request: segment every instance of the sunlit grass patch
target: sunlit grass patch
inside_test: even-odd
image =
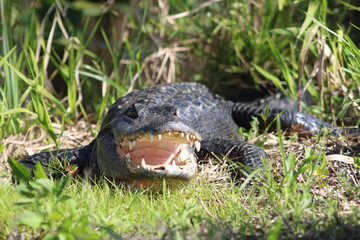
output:
[[[3,220],[6,227],[3,234],[23,234],[23,236],[45,236],[49,234],[89,234],[83,236],[98,238],[116,237],[137,238],[155,237],[206,238],[218,236],[228,237],[270,236],[288,238],[310,236],[329,236],[333,234],[338,237],[356,234],[359,213],[358,208],[359,200],[357,196],[359,171],[354,165],[338,162],[327,162],[324,153],[334,151],[334,148],[343,148],[348,156],[357,156],[359,145],[354,145],[350,148],[333,138],[319,138],[300,139],[291,135],[280,135],[283,140],[282,149],[280,149],[278,137],[271,132],[261,137],[269,158],[265,163],[265,171],[256,173],[249,182],[245,174],[236,181],[232,179],[226,158],[220,159],[209,156],[210,162],[200,166],[198,176],[188,184],[174,189],[165,184],[155,191],[118,184],[104,179],[96,183],[80,178],[67,181],[60,195],[56,195],[60,180],[42,182],[48,189],[46,194],[39,198],[37,207],[22,205],[19,209],[19,203],[33,202],[33,197],[19,193],[18,186],[9,183],[1,186],[2,200],[8,203],[1,206],[0,212],[6,212],[7,218]],[[27,225],[27,219],[32,213],[21,214],[25,210],[42,212],[36,226],[32,221]],[[41,188],[36,187],[31,191],[38,195]],[[343,223],[349,226],[349,233],[343,229]],[[71,144],[72,140],[67,138],[64,144]],[[72,223],[68,225],[67,218],[72,218]],[[30,186],[36,186],[40,183],[34,183]],[[284,160],[280,151],[284,152]],[[79,132],[84,138],[88,137]],[[57,216],[56,221],[51,218]],[[26,198],[30,201],[20,200]],[[285,161],[286,167],[282,166]]]

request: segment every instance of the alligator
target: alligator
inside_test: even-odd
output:
[[[65,163],[69,166],[76,166],[77,174],[93,177],[104,176],[110,179],[136,183],[151,183],[164,179],[178,181],[187,181],[195,176],[197,169],[197,159],[209,153],[225,155],[234,163],[240,164],[249,169],[263,168],[263,162],[267,157],[265,151],[259,147],[245,141],[238,133],[239,126],[249,127],[253,118],[258,118],[260,126],[264,126],[278,117],[282,129],[294,128],[314,134],[327,127],[330,133],[336,135],[342,133],[342,129],[334,129],[328,124],[310,115],[296,111],[296,107],[286,100],[257,101],[249,104],[230,101],[211,93],[206,86],[196,83],[189,83],[183,82],[158,85],[152,87],[131,92],[120,98],[110,107],[97,136],[89,145],[77,148],[38,153],[20,160],[26,167],[33,169],[38,160],[46,167],[56,160]]]

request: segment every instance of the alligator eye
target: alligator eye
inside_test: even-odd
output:
[[[124,114],[129,117],[133,119],[134,119],[138,118],[138,114],[136,109],[134,108],[130,108],[126,110]]]

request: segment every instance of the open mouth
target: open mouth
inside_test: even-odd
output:
[[[196,162],[194,150],[200,151],[200,138],[198,134],[189,134],[178,131],[171,131],[155,134],[145,134],[145,133],[125,138],[118,142],[118,151],[120,155],[125,156],[128,166],[134,170],[138,169],[141,170],[145,169],[149,171],[156,172],[178,170],[187,170],[192,171]]]

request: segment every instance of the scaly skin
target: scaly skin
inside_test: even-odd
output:
[[[21,160],[28,168],[33,168],[37,160],[46,165],[56,157],[61,162],[67,161],[71,164],[76,164],[80,174],[92,176],[104,175],[109,178],[125,181],[154,181],[164,179],[187,180],[193,177],[196,172],[196,158],[210,152],[217,154],[227,155],[231,160],[253,168],[262,168],[266,155],[264,151],[258,147],[243,141],[237,130],[239,126],[249,127],[252,117],[257,117],[263,126],[263,121],[260,115],[264,111],[265,105],[258,102],[253,104],[235,103],[213,95],[205,86],[194,83],[171,83],[132,92],[121,98],[110,107],[97,137],[90,145],[76,149],[54,151],[50,153],[41,153],[30,156]],[[289,128],[294,125],[300,126],[302,130],[317,133],[321,127],[330,128],[328,124],[307,114],[296,112],[295,107],[283,108],[271,108],[268,115],[267,123],[271,122],[278,114],[285,110],[279,118],[283,129]],[[331,130],[333,134],[339,134],[343,130]],[[278,105],[275,99],[272,105]],[[289,100],[278,100],[282,102]]]

